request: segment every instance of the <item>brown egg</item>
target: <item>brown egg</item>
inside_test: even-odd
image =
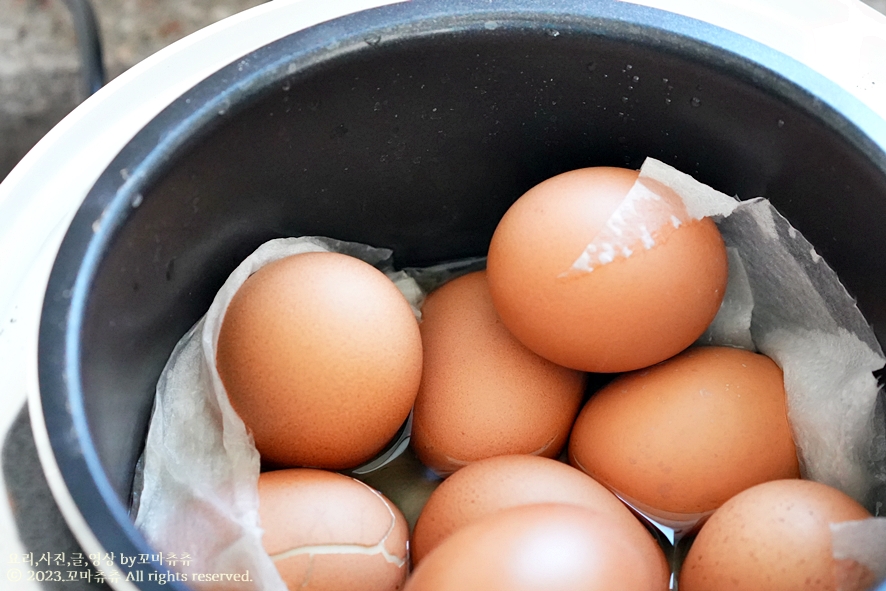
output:
[[[799,477],[798,458],[787,418],[782,371],[773,361],[763,355],[726,347],[697,347],[653,367],[621,376],[594,395],[581,411],[573,429],[569,446],[570,462],[616,492],[630,503],[652,515],[701,514],[714,510],[738,492],[764,481]]]
[[[668,590],[669,574],[661,569],[663,558],[661,548],[648,536],[640,542],[622,529],[622,523],[610,515],[578,506],[562,504],[537,504],[504,509],[459,529],[423,559],[407,582],[405,591],[463,591],[468,590],[501,591],[662,591]]]
[[[624,504],[604,487],[582,472],[556,460],[526,455],[509,455],[481,460],[461,469],[445,480],[432,494],[420,515],[412,536],[411,549],[413,564],[418,564],[421,559],[457,530],[484,517],[500,510],[518,506],[543,503],[562,503],[580,506],[603,513],[619,523],[624,534],[638,538],[638,544],[644,544],[643,539],[652,537]],[[662,554],[661,568],[663,575],[669,572]]]
[[[264,530],[263,545],[289,589],[295,591],[393,591],[401,589],[407,574],[407,551],[408,527],[400,511],[382,495],[361,482],[337,473],[311,469],[290,469],[263,473],[259,479],[259,505],[260,523]]]
[[[562,367],[540,357],[522,345],[507,330],[493,309],[484,272],[476,272],[455,279],[430,294],[422,307],[421,333],[424,349],[424,364],[420,388],[415,404],[412,442],[417,455],[429,467],[441,474],[448,474],[473,461],[502,454],[534,454],[549,457],[558,455],[565,443],[583,396],[585,377],[582,373]]]
[[[724,242],[711,219],[694,220],[689,217],[679,196],[663,186],[656,186],[659,199],[641,200],[635,209],[620,207],[637,179],[638,171],[597,166],[564,173],[534,186],[510,207],[496,229],[489,248],[487,269],[492,300],[505,325],[528,348],[558,364],[590,372],[621,372],[645,367],[671,357],[689,346],[702,334],[717,313],[725,290],[728,268]],[[575,263],[592,270],[575,270]]]
[[[709,519],[695,540],[684,562],[680,575],[680,591],[837,591],[835,576],[836,562],[833,558],[830,524],[864,519],[871,516],[862,506],[840,491],[816,482],[801,480],[785,480],[765,483],[746,490],[728,501]]]
[[[282,466],[303,466],[342,469],[356,466],[374,457],[398,430],[410,412],[420,381],[422,357],[421,339],[416,320],[406,299],[385,275],[367,263],[340,253],[302,253],[268,264],[246,280],[229,304],[218,338],[217,367],[232,404],[253,435],[263,461]]]

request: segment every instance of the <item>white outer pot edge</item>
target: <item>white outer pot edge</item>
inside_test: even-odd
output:
[[[64,518],[86,554],[105,553],[68,490],[53,452],[43,413],[38,376],[38,334],[43,299],[52,265],[68,226],[85,195],[121,148],[148,122],[185,91],[224,66],[262,46],[309,26],[365,9],[396,3],[404,0],[276,0],[225,19],[171,45],[133,67],[84,102],[41,140],[0,185],[0,219],[8,221],[0,225],[0,251],[19,253],[4,275],[5,284],[21,287],[0,294],[0,310],[11,311],[18,307],[18,318],[32,330],[25,330],[25,386],[31,425],[40,462],[54,498]],[[106,582],[117,591],[138,591],[136,584],[122,579]],[[47,228],[45,233],[35,233],[35,228]],[[83,138],[93,138],[84,146]]]

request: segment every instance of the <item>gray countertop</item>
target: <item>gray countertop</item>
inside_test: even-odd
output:
[[[39,0],[0,0],[0,139],[0,179],[4,178],[25,153],[47,132],[82,100],[77,42],[71,16],[64,2]],[[266,1],[262,0],[190,0],[186,2],[130,0],[91,0],[97,17],[104,48],[104,60],[109,79],[115,77],[136,63],[173,42],[216,21]]]
[[[22,546],[0,555],[0,588],[12,591],[28,591],[40,589],[72,591],[88,591],[110,590],[110,586],[98,582],[98,570],[87,566],[88,557],[83,553],[56,505],[40,465],[26,407],[22,406],[7,431],[2,448],[2,473],[14,526]],[[54,573],[48,577],[62,580],[37,582],[28,580],[30,572]]]

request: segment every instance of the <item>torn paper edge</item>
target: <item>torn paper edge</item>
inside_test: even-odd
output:
[[[666,240],[669,235],[685,224],[706,217],[727,216],[738,206],[738,201],[653,158],[647,158],[641,167],[638,177],[622,201],[597,234],[578,256],[569,269],[559,276],[564,277],[591,272],[595,269],[620,259],[627,259],[635,253],[650,249]]]

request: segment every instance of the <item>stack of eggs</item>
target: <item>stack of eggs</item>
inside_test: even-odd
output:
[[[681,591],[744,589],[835,589],[829,524],[869,517],[867,511],[841,492],[799,478],[798,459],[789,424],[781,369],[765,356],[737,348],[693,346],[717,314],[727,285],[728,267],[725,245],[713,220],[691,218],[677,193],[630,170],[602,167],[567,172],[533,187],[508,210],[491,239],[486,270],[454,279],[426,297],[419,324],[403,296],[381,272],[357,259],[334,253],[299,254],[268,265],[247,279],[228,307],[219,336],[216,365],[232,403],[252,433],[266,470],[258,481],[263,542],[289,589],[406,590],[668,590],[671,572],[660,546],[632,512],[677,529],[691,530],[707,520],[686,559],[680,581]],[[414,409],[413,451],[426,466],[445,479],[429,499],[411,535],[401,511],[380,493],[336,471],[353,468],[379,454],[410,413]],[[609,382],[586,400],[587,383]],[[566,451],[570,465],[556,460]]]

